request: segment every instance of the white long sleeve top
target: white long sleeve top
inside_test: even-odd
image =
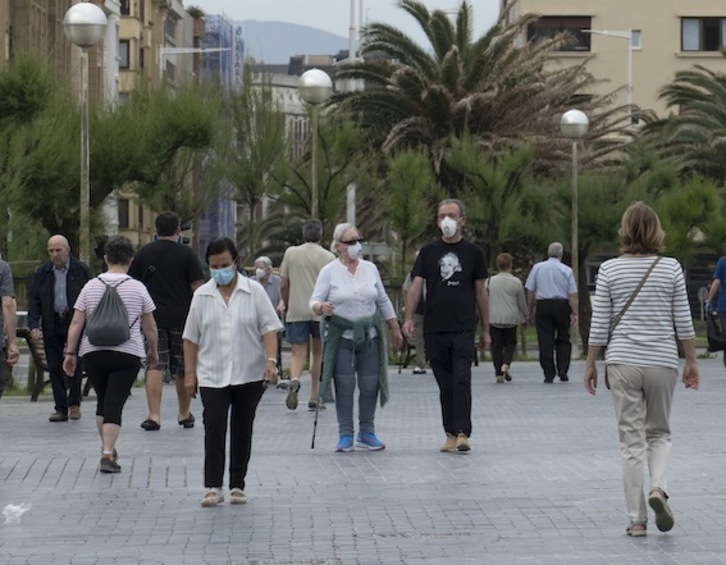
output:
[[[353,321],[372,316],[380,309],[382,320],[396,319],[396,314],[392,304],[386,292],[377,267],[370,261],[359,259],[355,274],[350,273],[347,267],[339,260],[335,260],[323,267],[317,279],[309,304],[311,311],[315,303],[322,302],[331,302],[335,308],[335,314]],[[353,334],[352,330],[346,330],[342,336],[347,339],[352,339]],[[371,338],[377,335],[375,329],[371,327]]]

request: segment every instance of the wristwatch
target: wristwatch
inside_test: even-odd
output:
[[[273,357],[269,357],[268,359],[267,357],[267,362],[272,362],[277,368],[277,360]]]

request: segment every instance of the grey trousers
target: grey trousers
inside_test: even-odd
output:
[[[664,367],[646,367],[610,364],[608,368],[608,377],[618,423],[622,468],[627,511],[632,523],[643,524],[647,523],[647,508],[644,490],[645,483],[644,472],[646,458],[650,477],[650,490],[657,487],[668,493],[666,471],[671,448],[671,439],[669,421],[673,396],[678,374],[676,369]]]
[[[334,376],[336,412],[337,416],[340,436],[354,434],[353,414],[354,406],[354,395],[356,384],[356,376],[359,390],[358,407],[359,432],[375,432],[374,421],[379,388],[379,337],[371,340],[370,348],[354,351],[352,340],[341,339],[337,354]]]

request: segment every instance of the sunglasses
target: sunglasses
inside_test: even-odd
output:
[[[362,243],[366,241],[362,238],[357,238],[359,239],[353,239],[346,241],[341,241],[340,243],[347,245],[354,245],[357,243]]]

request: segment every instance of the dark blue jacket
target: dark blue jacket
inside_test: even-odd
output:
[[[37,268],[31,280],[28,296],[28,329],[33,329],[41,327],[44,336],[50,337],[54,335],[54,295],[55,281],[52,262],[49,261]],[[84,263],[73,257],[69,257],[69,263],[66,288],[68,305],[71,315],[73,311],[73,307],[82,288],[91,278],[90,268]]]

